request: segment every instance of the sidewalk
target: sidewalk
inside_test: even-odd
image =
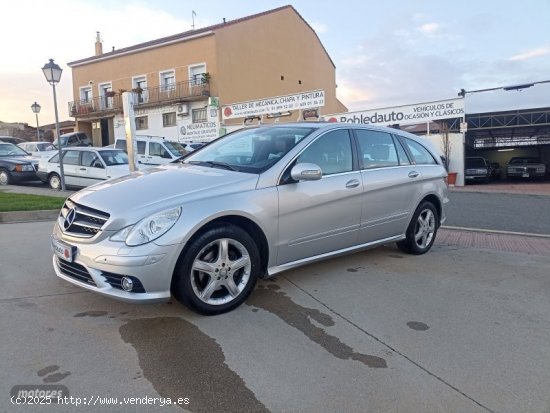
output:
[[[8,185],[6,186],[1,186],[0,191],[5,192],[17,193],[26,194],[39,195],[61,197],[66,198],[77,191],[71,190],[61,191],[52,189],[48,186],[21,185]]]
[[[461,230],[445,228],[439,228],[435,242],[439,245],[447,245],[486,249],[507,252],[515,252],[550,256],[550,237],[541,237],[491,232]]]
[[[455,192],[502,193],[516,194],[537,195],[550,196],[550,182],[522,182],[518,181],[513,183],[505,182],[498,182],[487,184],[471,184],[464,186],[449,187],[450,191]]]

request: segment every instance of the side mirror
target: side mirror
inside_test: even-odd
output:
[[[317,165],[312,163],[300,163],[296,165],[291,169],[291,176],[293,180],[300,181],[311,181],[318,180],[322,178],[322,172],[321,168]]]

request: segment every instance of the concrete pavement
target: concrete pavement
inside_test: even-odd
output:
[[[12,406],[8,395],[16,384],[51,384],[67,386],[71,396],[95,400],[96,406],[40,406],[40,412],[63,412],[187,411],[198,412],[376,412],[385,411],[422,412],[542,412],[550,409],[550,305],[548,301],[550,264],[548,255],[503,252],[439,243],[425,256],[404,255],[392,246],[346,256],[286,272],[271,281],[260,282],[247,303],[232,313],[216,317],[199,317],[178,304],[133,305],[114,301],[83,290],[56,278],[52,270],[48,239],[53,222],[0,225],[0,265],[3,287],[0,291],[0,352],[0,411],[28,412],[28,406]],[[98,397],[124,397],[189,398],[189,405],[171,406],[97,404]]]

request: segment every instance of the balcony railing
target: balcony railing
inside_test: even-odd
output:
[[[157,106],[161,104],[174,103],[187,101],[198,100],[210,95],[208,82],[186,81],[169,85],[165,85],[158,87],[133,89],[130,91],[134,93],[134,108]],[[69,102],[69,115],[75,117],[95,117],[122,111],[122,93],[115,93],[111,92],[106,95],[95,97],[91,99]]]

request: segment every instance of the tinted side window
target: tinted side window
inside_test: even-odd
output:
[[[384,132],[369,130],[355,130],[359,144],[359,157],[362,162],[364,169],[368,169],[386,167],[391,167],[400,165],[396,149],[391,135]]]
[[[75,135],[74,135],[70,137],[68,141],[68,144],[74,144],[78,142],[78,137]]]
[[[49,162],[54,163],[59,163],[59,156],[57,153],[56,155],[52,157],[49,161]]]
[[[412,163],[411,162],[406,152],[398,138],[394,136],[394,143],[397,150],[400,165],[409,165]]]
[[[404,138],[404,140],[412,155],[416,164],[419,165],[436,165],[437,163],[434,158],[429,151],[420,144],[410,139]]]
[[[323,175],[327,175],[352,171],[352,149],[348,130],[335,130],[327,133],[319,138],[303,151],[301,155],[297,158],[297,163],[314,163],[321,167]]]
[[[63,162],[64,164],[73,165],[79,165],[79,158],[80,152],[78,151],[66,151],[63,157]]]
[[[138,141],[137,144],[137,150],[139,155],[144,155],[145,153],[146,146],[146,142],[142,141]]]

